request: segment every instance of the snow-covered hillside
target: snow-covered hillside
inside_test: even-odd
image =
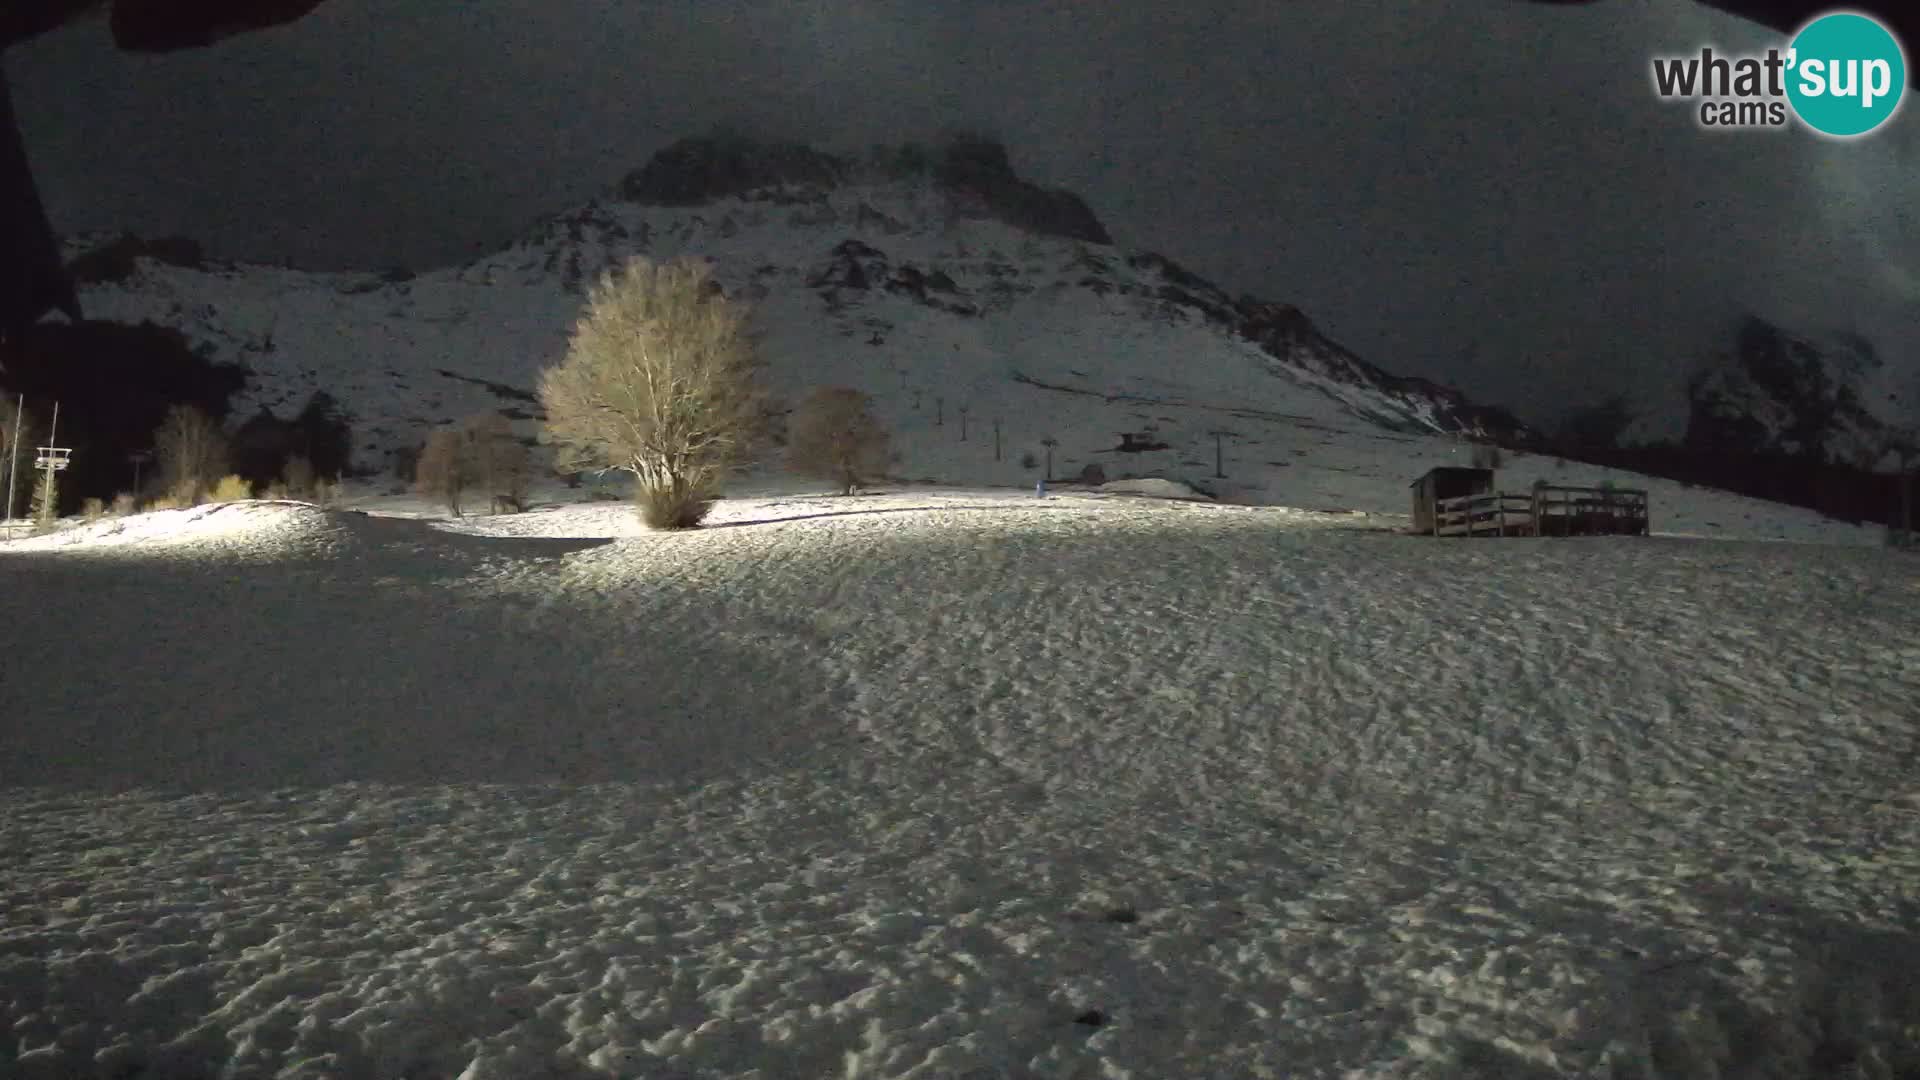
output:
[[[1732,349],[1700,372],[1688,387],[1689,417],[1685,438],[1686,445],[1720,453],[1800,455],[1872,469],[1891,470],[1900,466],[1902,448],[1911,450],[1920,433],[1915,391],[1920,389],[1908,372],[1885,363],[1865,340],[1845,336],[1822,342],[1751,317],[1742,325]]]
[[[1659,539],[1453,541],[1397,536],[1349,515],[1124,499],[916,491],[873,498],[729,498],[697,533],[641,535],[628,506],[589,504],[448,524],[253,502],[162,512],[0,546],[6,698],[0,732],[0,1076],[27,1078],[932,1078],[1905,1077],[1920,1069],[1920,732],[1920,583],[1910,557],[1884,550]]]
[[[1304,314],[1284,304],[1233,297],[1158,255],[1114,248],[1076,199],[1024,187],[994,147],[960,173],[843,161],[803,148],[687,141],[667,149],[606,197],[540,225],[518,244],[464,266],[419,273],[325,274],[204,262],[190,244],[114,245],[108,237],[76,238],[71,252],[97,251],[81,295],[90,318],[173,326],[215,360],[243,365],[252,373],[235,415],[266,406],[287,417],[316,390],[328,391],[354,420],[359,465],[382,470],[395,449],[417,446],[433,426],[488,408],[507,412],[531,438],[540,410],[533,392],[540,369],[559,360],[590,283],[631,256],[710,258],[728,291],[753,305],[771,380],[790,401],[813,385],[846,384],[872,393],[896,435],[896,479],[1031,488],[1049,457],[1057,479],[1098,464],[1108,479],[1167,477],[1235,503],[1404,514],[1409,481],[1435,464],[1465,464],[1471,450],[1460,433],[1525,443],[1531,435],[1501,411],[1477,406],[1447,388],[1388,374],[1321,336]],[[1703,496],[1674,483],[1516,453],[1500,482],[1515,491],[1538,479],[1585,485],[1607,480],[1652,489],[1656,529],[1687,534],[1777,538],[1817,532],[1852,541],[1878,535],[1734,496]],[[1118,452],[1123,433],[1143,433],[1166,450]]]
[[[1421,437],[1464,430],[1513,437],[1518,424],[1443,387],[1388,375],[1321,336],[1297,309],[1231,296],[1155,254],[1129,252],[1070,233],[1105,235],[1094,222],[1052,231],[1029,211],[1018,226],[987,191],[1021,183],[994,158],[967,176],[844,166],[843,174],[768,175],[760,186],[729,172],[723,194],[652,206],[613,195],[542,225],[522,242],[467,265],[419,274],[324,274],[163,258],[135,259],[132,273],[91,274],[81,293],[89,318],[175,326],[216,361],[243,364],[254,374],[236,413],[266,405],[287,414],[316,389],[328,390],[356,419],[361,463],[377,467],[394,448],[417,445],[431,426],[484,407],[534,415],[536,372],[559,358],[588,284],[632,255],[710,257],[729,291],[755,304],[774,383],[789,393],[822,383],[846,383],[875,394],[901,435],[902,474],[968,482],[1032,483],[1018,462],[1050,436],[1060,441],[1059,470],[1102,460],[1111,475],[1156,474],[1199,480],[1213,469],[1213,430],[1222,430],[1231,492],[1259,502],[1309,499],[1318,462],[1297,460],[1315,442],[1395,438],[1432,451]],[[1121,433],[1152,428],[1171,449],[1159,455],[1111,457]],[[674,187],[655,182],[624,187],[637,197]],[[1001,458],[994,458],[994,423],[1001,428]],[[100,243],[76,240],[74,255]]]

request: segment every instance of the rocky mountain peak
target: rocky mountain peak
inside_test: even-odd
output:
[[[930,146],[916,143],[876,148],[865,160],[835,155],[799,143],[764,141],[729,133],[681,139],[655,153],[645,165],[627,175],[618,188],[622,199],[644,205],[683,207],[704,205],[723,198],[740,197],[780,201],[803,200],[821,191],[854,181],[930,180],[951,194],[962,209],[1003,221],[1032,233],[1110,245],[1112,237],[1084,201],[1068,191],[1040,187],[1017,176],[1005,146],[989,137],[968,134],[950,135]]]
[[[841,182],[848,174],[848,162],[798,143],[763,142],[740,136],[722,134],[684,138],[656,152],[644,166],[628,174],[620,186],[621,196],[632,203],[663,206],[695,206],[757,190],[787,186],[831,187]]]
[[[1851,335],[1826,344],[1788,331],[1752,315],[1742,322],[1731,349],[1689,383],[1688,447],[1725,454],[1782,454],[1869,467],[1886,452],[1891,431],[1863,401],[1864,382],[1882,365],[1869,343]]]

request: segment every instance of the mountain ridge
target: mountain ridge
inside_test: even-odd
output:
[[[1731,348],[1688,382],[1688,426],[1682,445],[1719,454],[1780,454],[1873,471],[1887,467],[1912,435],[1868,406],[1876,392],[1897,403],[1897,395],[1874,386],[1886,366],[1870,342],[1856,335],[1838,335],[1824,342],[1750,314],[1741,322]]]
[[[70,236],[65,247],[90,315],[107,323],[164,327],[204,361],[245,374],[228,407],[234,417],[285,416],[325,392],[354,424],[357,469],[399,469],[433,428],[481,410],[505,411],[531,438],[540,413],[531,396],[540,368],[559,360],[591,283],[634,257],[710,259],[722,288],[754,307],[776,393],[792,401],[813,384],[853,385],[875,395],[899,437],[899,475],[1028,486],[1044,440],[1058,437],[1060,468],[1078,470],[1123,447],[1165,446],[1107,462],[1122,475],[1160,475],[1250,501],[1330,500],[1346,488],[1313,476],[1386,467],[1380,505],[1398,505],[1403,469],[1364,454],[1346,461],[1343,440],[1386,446],[1439,437],[1436,452],[1452,456],[1460,438],[1528,446],[1538,436],[1513,416],[1430,380],[1394,375],[1329,339],[1298,306],[1231,293],[1166,256],[1096,241],[1105,229],[1070,193],[1047,193],[1018,178],[1003,147],[971,139],[944,156],[913,147],[885,149],[857,161],[782,145],[767,151],[681,140],[595,198],[540,221],[491,253],[429,270],[313,271],[216,259],[184,237]],[[105,447],[117,461],[136,447]]]
[[[1045,269],[1055,278],[1048,283],[1159,308],[1157,319],[1183,312],[1259,349],[1275,368],[1293,368],[1349,389],[1342,403],[1367,420],[1406,432],[1463,432],[1476,438],[1525,444],[1536,435],[1506,410],[1474,404],[1461,392],[1431,380],[1391,374],[1327,338],[1295,305],[1233,295],[1161,254],[1117,248],[1089,209],[1071,193],[1041,189],[1017,177],[1003,146],[974,136],[959,137],[936,149],[912,146],[879,150],[865,160],[834,156],[797,144],[769,144],[729,136],[679,140],[622,179],[611,198],[598,198],[541,221],[522,238],[477,259],[432,271],[310,272],[209,259],[187,239],[144,240],[129,236],[75,238],[68,251],[76,276],[95,292],[140,280],[142,268],[163,266],[215,276],[301,275],[345,294],[375,294],[428,277],[489,281],[532,270],[527,253],[539,251],[539,272],[554,275],[565,292],[578,297],[594,277],[634,254],[695,254],[748,228],[836,234],[833,244],[811,252],[802,281],[835,313],[876,289],[957,318],[979,318],[1034,290],[1024,275]],[[976,257],[963,238],[947,250],[924,241],[990,227],[991,222],[1009,231]],[[1014,265],[1002,247],[1060,244],[1058,266]],[[767,277],[768,263],[732,283],[750,292]],[[968,266],[986,280],[976,284],[955,280]],[[920,248],[917,252],[886,251],[894,240]]]

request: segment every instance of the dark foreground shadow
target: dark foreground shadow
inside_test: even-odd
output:
[[[460,572],[459,561],[423,555],[415,569],[389,548],[366,567],[349,560],[244,567],[116,566],[97,560],[34,560],[9,566],[9,600],[37,617],[0,628],[9,707],[0,712],[1,785],[75,788],[254,789],[364,781],[404,784],[693,780],[806,751],[833,737],[840,720],[814,641],[732,628],[712,598],[659,586],[639,605],[580,600],[572,606],[440,579]],[[548,556],[601,543],[458,538],[493,553],[518,550]]]
[[[1595,999],[1583,1004],[1585,1029],[1571,1035],[1592,1050],[1611,1045],[1616,1051],[1611,1077],[1780,1076],[1819,1078],[1883,1074],[1898,1080],[1920,1079],[1920,905],[1901,915],[1893,929],[1862,923],[1740,885],[1702,887],[1689,896],[1721,929],[1719,947],[1708,953],[1678,933],[1648,926],[1618,927],[1604,937],[1616,942],[1637,940],[1643,947],[1607,977],[1593,982]],[[1464,1046],[1462,1076],[1526,1080],[1545,1075],[1537,1066],[1488,1043]],[[1764,955],[1766,966],[1788,983],[1765,1000],[1751,998],[1738,964]],[[1567,927],[1594,930],[1591,912],[1570,912]]]

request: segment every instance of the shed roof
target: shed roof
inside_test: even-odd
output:
[[[1439,466],[1430,469],[1410,483],[1409,487],[1416,486],[1430,476],[1438,474],[1470,474],[1490,476],[1494,473],[1494,469],[1484,468],[1453,466]]]

